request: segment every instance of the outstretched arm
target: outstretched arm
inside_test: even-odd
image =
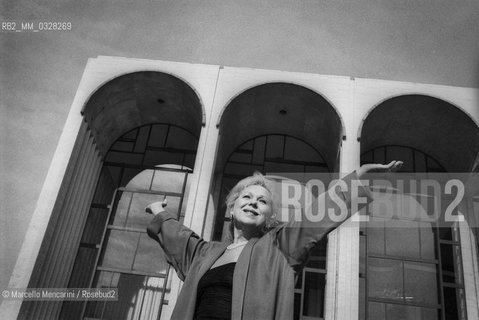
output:
[[[205,247],[206,242],[191,230],[180,223],[176,218],[176,216],[166,211],[165,208],[167,204],[166,199],[161,202],[156,202],[149,205],[144,209],[148,213],[154,215],[154,217],[147,227],[147,232],[150,237],[158,242],[164,251],[168,261],[175,269],[180,279],[184,280],[188,272],[194,257]]]
[[[291,221],[276,230],[277,243],[280,249],[285,255],[289,262],[294,267],[301,267],[309,257],[309,253],[315,245],[331,231],[338,227],[351,216],[351,205],[353,194],[351,190],[353,180],[358,180],[367,173],[378,172],[391,172],[399,170],[402,164],[402,161],[393,161],[388,164],[367,164],[362,166],[354,173],[352,173],[345,177],[337,184],[323,194],[318,197],[318,208],[323,208],[323,214],[321,220],[312,221],[303,215],[301,221]],[[360,185],[356,196],[370,198],[370,191]],[[336,212],[346,213],[342,218],[338,219],[333,215],[329,214],[328,209],[336,210]],[[330,192],[340,185],[347,187],[339,192]],[[342,206],[337,204],[341,202]]]

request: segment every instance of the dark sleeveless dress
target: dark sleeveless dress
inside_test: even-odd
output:
[[[231,320],[232,296],[233,274],[236,263],[233,262],[208,270],[199,281],[197,292],[197,299],[194,320]]]

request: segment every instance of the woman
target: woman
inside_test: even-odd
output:
[[[267,179],[258,173],[239,182],[231,191],[227,198],[227,210],[231,213],[233,224],[233,240],[228,242],[207,242],[177,221],[175,216],[163,210],[165,203],[157,202],[149,205],[145,211],[156,215],[147,228],[149,236],[158,241],[165,252],[169,263],[174,267],[179,277],[184,283],[171,318],[180,320],[225,319],[293,319],[294,286],[295,274],[300,271],[307,261],[309,253],[315,244],[341,223],[324,219],[318,223],[305,220],[291,221],[273,228],[269,228],[275,217],[273,195]],[[386,165],[378,164],[365,165],[343,179],[346,185],[351,185],[348,181],[359,178],[368,172],[395,171],[403,164],[399,161],[394,161]],[[326,195],[325,200],[326,208],[334,207],[335,203]],[[348,192],[341,192],[346,203],[350,203],[351,198]]]

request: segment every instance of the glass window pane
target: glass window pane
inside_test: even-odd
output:
[[[196,157],[196,154],[190,153],[184,155],[184,161],[182,165],[187,168],[194,168],[195,161]]]
[[[441,318],[441,315],[439,310],[438,309],[428,308],[421,308],[421,320],[436,320]]]
[[[415,159],[415,164],[414,162],[415,168],[415,172],[427,172],[426,167],[426,161],[425,154],[421,152],[415,151],[414,155]]]
[[[295,288],[297,289],[301,289],[303,284],[302,283],[303,275],[305,271],[303,270],[299,272],[298,271],[296,278]]]
[[[155,170],[153,180],[153,184],[151,190],[156,191],[170,192],[181,193],[183,186],[185,177],[185,173],[181,172],[167,171],[159,170]]]
[[[276,162],[268,161],[264,161],[264,171],[267,173],[289,172],[303,172],[304,170],[304,166],[295,164]]]
[[[476,216],[479,216],[479,199],[477,198],[475,199],[473,199],[473,211]]]
[[[409,148],[398,146],[389,146],[391,147],[387,147],[387,160],[391,159],[403,161],[403,165],[401,169],[401,171],[409,172],[413,172],[413,150]]]
[[[133,168],[123,168],[121,180],[121,185],[119,186],[126,186],[140,171],[139,169]]]
[[[227,164],[224,171],[226,174],[241,175],[246,177],[247,176],[252,175],[254,171],[259,171],[261,172],[263,168],[262,166],[257,166],[249,164],[248,164],[227,163]]]
[[[138,137],[136,138],[135,149],[134,151],[140,153],[144,153],[148,140],[151,128],[150,126],[147,126],[140,128],[138,132]]]
[[[456,242],[458,242],[460,241],[459,236],[459,227],[458,223],[453,223],[451,227],[452,231],[452,240]]]
[[[84,288],[89,286],[90,276],[95,266],[96,259],[97,255],[97,249],[85,248],[80,246],[77,253],[71,277],[69,282],[68,287],[73,288]]]
[[[419,226],[420,226],[419,233],[420,231],[421,244],[420,242],[421,248],[421,258],[424,259],[436,259],[435,246],[434,235],[433,228],[430,223],[420,223]]]
[[[116,185],[120,176],[120,168],[116,168],[116,170],[109,170],[113,168],[105,165],[102,168],[92,203],[108,205],[111,202],[114,191],[117,185]]]
[[[276,217],[277,220],[285,222],[290,221],[295,219],[295,217],[301,216],[303,211],[302,208],[295,208],[291,206],[287,206],[289,207],[281,207],[280,210],[280,214]]]
[[[151,128],[151,134],[150,138],[148,142],[149,146],[158,147],[164,147],[166,142],[166,138],[168,127],[167,125],[160,125],[156,124],[158,125],[153,125]]]
[[[438,304],[437,275],[437,268],[435,264],[404,262],[405,298],[406,302],[434,304]]]
[[[143,164],[146,166],[154,166],[162,164],[172,164],[181,165],[185,156],[184,152],[163,151],[152,150],[148,150],[144,153],[144,157]]]
[[[379,147],[381,148],[376,148],[374,151],[373,160],[374,158],[374,163],[384,163],[386,162],[385,155],[385,147]]]
[[[133,129],[135,130],[130,131],[122,136],[122,138],[127,139],[136,139],[136,137],[138,133],[138,129]]]
[[[254,163],[263,163],[264,161],[265,151],[266,137],[260,137],[254,140],[253,160]]]
[[[369,297],[382,298],[403,301],[404,294],[403,293],[403,269],[401,261],[375,258],[368,258],[368,273]]]
[[[366,248],[366,237],[364,236],[360,236],[360,242],[359,261],[359,269],[360,277],[365,277],[366,275],[366,268],[365,270],[366,264],[366,253],[367,255]]]
[[[461,247],[457,246],[448,244],[440,244],[441,258],[443,278],[443,282],[454,283],[461,283],[461,277],[455,273],[461,268],[456,267],[455,264],[461,261],[454,256],[458,255]]]
[[[85,311],[85,317],[101,318],[104,308],[106,301],[92,301],[87,303],[87,307]],[[110,272],[100,271],[95,276],[95,281],[93,287],[100,288],[106,288],[115,287],[112,285],[113,279],[112,280],[114,273]]]
[[[270,135],[267,137],[266,152],[266,157],[271,159],[271,158],[275,159],[276,158],[283,158],[283,156],[284,136],[276,135]]]
[[[219,238],[222,241],[224,241],[229,238],[232,239],[233,236],[231,235],[230,228],[231,222],[229,221],[224,221],[222,232]]]
[[[427,168],[428,172],[443,172],[445,171],[439,163],[438,163],[430,157],[427,157]]]
[[[222,191],[225,198],[227,194],[227,193],[233,188],[240,179],[239,178],[231,177],[224,176],[222,180]]]
[[[447,287],[443,287],[445,316],[446,320],[460,319],[462,320],[466,319],[466,312],[464,291],[463,289]]]
[[[114,273],[110,272],[100,271],[102,272],[97,273],[95,283],[97,284],[93,287],[102,288],[108,288],[112,287],[113,281],[113,277]]]
[[[161,299],[161,295],[164,283],[163,279],[159,278],[135,275],[127,274],[114,274],[118,279],[116,286],[112,285],[111,287],[117,287],[119,292],[118,301],[98,301],[100,302],[93,301],[88,303],[85,316],[101,319],[107,319],[130,320],[137,319],[156,320],[160,309]]]
[[[251,153],[244,152],[240,152],[236,151],[231,156],[228,161],[232,161],[246,163],[251,163]]]
[[[304,292],[303,311],[303,315],[307,316],[318,317],[322,317],[324,309],[324,295],[325,279],[325,275],[320,273],[305,272],[305,285]]]
[[[147,190],[149,189],[152,182],[152,178],[153,176],[154,170],[148,169],[147,170],[143,170],[130,180],[126,186],[127,189],[140,189]]]
[[[301,298],[301,294],[297,293],[295,293],[294,296],[294,320],[299,320],[300,318],[300,312]]]
[[[103,174],[107,177],[112,179],[111,180],[112,188],[115,188],[120,185],[121,175],[122,168],[117,167],[113,166],[108,166],[104,165],[103,169],[105,173]]]
[[[123,151],[132,152],[134,147],[134,143],[129,141],[123,141],[119,140],[115,142],[110,149],[110,151]]]
[[[373,163],[373,152],[371,151],[369,151],[361,155],[361,164]]]
[[[245,150],[249,150],[250,152],[253,148],[255,142],[256,144],[256,140],[258,139],[253,139],[243,143],[238,149]],[[262,137],[263,139],[266,137]],[[261,139],[260,137],[259,139]]]
[[[324,166],[312,166],[308,165],[306,166],[305,167],[305,172],[308,173],[329,173],[329,171],[328,167]]]
[[[397,195],[392,194],[379,189],[380,188],[385,187],[377,183],[373,187],[373,197],[388,199],[387,201],[375,201],[371,202],[368,208],[370,215],[376,217],[389,220],[392,217],[398,217],[398,208],[400,204],[399,200]]]
[[[427,217],[428,213],[422,205],[421,201],[424,201],[424,197],[419,196],[415,195],[403,194],[397,196],[396,199],[400,205],[400,209],[397,214],[397,218],[404,220],[414,220],[418,221]]]
[[[452,231],[450,227],[439,227],[438,230],[439,236],[441,240],[445,240],[452,241]]]
[[[421,308],[417,307],[401,305],[391,304],[387,304],[386,307],[386,318],[384,319],[393,320],[422,320],[421,315],[422,311]]]
[[[106,157],[106,162],[120,163],[124,163],[140,165],[142,161],[143,156],[140,154],[128,153],[116,151],[109,151]]]
[[[443,287],[444,299],[444,305],[445,309],[446,319],[454,319],[457,314],[457,305],[456,294],[456,290],[455,288]]]
[[[359,278],[359,309],[358,307],[359,317],[358,315],[359,320],[366,320],[366,288],[365,279],[363,278]]]
[[[386,236],[386,255],[409,257],[412,258],[420,258],[419,245],[419,231],[417,222],[401,220],[391,220],[386,222],[385,228]]]
[[[385,304],[376,302],[369,302],[368,307],[368,320],[382,320],[386,319]]]
[[[430,221],[434,221],[436,218],[439,209],[441,204],[440,203],[433,195],[431,197],[431,190],[427,189],[429,190],[421,191],[422,192],[427,192],[430,194],[428,195],[425,193],[423,195],[419,195],[417,196],[418,202],[422,208],[424,217]]]
[[[89,317],[93,319],[102,319],[102,314],[105,307],[106,301],[90,301],[87,303],[87,307],[85,311],[85,318]]]
[[[102,237],[108,213],[108,209],[98,208],[90,208],[90,210],[84,230],[81,242],[91,244],[99,244],[101,241],[101,237]]]
[[[307,263],[307,267],[321,269],[326,269],[326,257],[327,243],[327,239],[325,239],[316,244],[316,245],[313,249],[310,254],[310,257]]]
[[[133,270],[137,271],[157,273],[166,274],[168,266],[164,253],[159,244],[155,241],[149,238],[147,234],[141,234],[140,241],[138,249],[133,268]]]
[[[385,224],[383,219],[378,218],[374,217],[370,217],[370,221],[367,223],[368,229],[367,228],[368,251],[369,254],[378,254],[385,255],[385,236],[384,231],[385,233],[384,226]]]
[[[179,197],[167,196],[167,205],[166,210],[171,213],[176,215],[180,214],[180,216],[184,216],[184,211],[186,204],[186,198],[184,198],[182,211],[180,212],[178,212],[181,198]]]
[[[302,141],[290,137],[286,137],[285,154],[284,158],[290,160],[307,161],[324,162],[323,159],[319,158],[317,152],[310,146],[306,144]]]
[[[140,234],[136,232],[129,232],[117,230],[109,230],[108,235],[105,240],[107,244],[106,249],[103,256],[103,259],[100,265],[104,267],[118,268],[130,270],[132,266],[135,252],[138,240]]]
[[[189,132],[181,128],[174,126],[170,126],[169,132],[167,136],[166,147],[170,148],[183,149],[192,150],[196,150],[197,144],[197,139]]]
[[[130,192],[119,192],[118,195],[119,199],[116,206],[115,211],[113,214],[113,222],[112,224],[116,226],[120,226],[124,227],[126,222],[126,219],[130,205],[130,204],[132,197],[132,193]]]
[[[152,194],[140,193],[135,192],[132,199],[130,209],[127,216],[126,227],[135,228],[145,230],[146,227],[151,220],[153,216],[145,212],[145,207],[151,203],[161,201],[165,198],[163,195]],[[170,202],[167,197],[168,203],[167,209],[170,210]]]

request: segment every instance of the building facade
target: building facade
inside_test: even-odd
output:
[[[168,206],[183,223],[207,240],[219,240],[225,237],[230,222],[223,203],[226,192],[240,179],[257,171],[268,173],[278,172],[315,173],[351,172],[364,163],[403,160],[407,172],[456,172],[471,173],[479,171],[479,89],[288,72],[109,57],[98,57],[88,62],[74,100],[9,285],[13,288],[80,288],[95,287],[118,288],[120,293],[118,302],[89,302],[4,300],[2,314],[21,319],[168,319],[182,284],[169,267],[157,245],[147,237],[145,227],[150,218],[142,211],[148,203],[168,198]],[[374,229],[354,221],[348,220],[319,244],[294,289],[296,319],[479,319],[479,268],[477,231],[473,228],[479,220],[479,198],[477,193],[469,196],[459,211],[466,219],[443,230],[432,225],[398,231],[379,219],[380,227]],[[396,221],[395,227],[410,226],[411,221]]]

